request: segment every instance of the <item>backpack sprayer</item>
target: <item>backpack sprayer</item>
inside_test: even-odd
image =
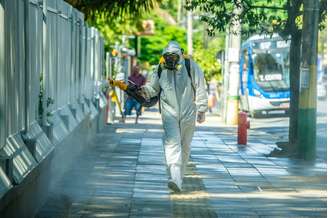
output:
[[[115,80],[109,79],[109,84],[114,87],[117,87],[122,90],[128,95],[132,97],[139,103],[144,107],[151,107],[155,105],[158,101],[158,96],[153,97],[149,99],[144,98],[140,93],[140,89],[131,81],[129,82],[132,84],[127,84],[124,82],[119,80]]]

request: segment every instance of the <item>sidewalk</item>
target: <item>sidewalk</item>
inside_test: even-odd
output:
[[[326,217],[326,163],[311,165],[282,158],[268,158],[263,155],[268,153],[275,145],[270,136],[263,133],[250,131],[248,146],[236,146],[236,129],[222,126],[216,116],[209,116],[206,123],[198,127],[193,140],[191,158],[184,181],[183,194],[171,194],[167,187],[167,177],[161,137],[162,133],[160,117],[158,112],[144,112],[139,124],[135,125],[132,118],[125,124],[116,124],[106,127],[90,144],[80,155],[61,180],[57,182],[47,202],[39,212],[37,217],[147,217],[282,217]]]

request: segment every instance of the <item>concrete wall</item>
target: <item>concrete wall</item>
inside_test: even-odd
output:
[[[55,149],[23,180],[23,182],[15,186],[6,193],[4,197],[0,199],[0,218],[25,218],[34,217],[36,213],[44,203],[52,187],[65,173],[73,164],[79,164],[74,162],[75,157],[79,155],[81,151],[88,146],[88,144],[96,134],[104,125],[105,121],[104,118],[105,108],[99,108],[98,113],[94,116],[90,113],[86,115],[82,121],[66,136],[59,143],[55,144]]]

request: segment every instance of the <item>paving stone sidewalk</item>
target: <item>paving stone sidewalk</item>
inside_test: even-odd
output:
[[[142,116],[139,124],[135,125],[133,117],[124,124],[116,124],[105,127],[82,153],[62,178],[55,185],[46,203],[37,215],[38,218],[63,217],[189,217],[326,217],[326,163],[311,164],[282,158],[270,158],[265,156],[275,145],[271,137],[261,132],[250,132],[248,146],[236,146],[236,129],[232,127],[226,127],[220,124],[218,117],[209,116],[206,123],[198,127],[193,140],[191,158],[184,181],[183,192],[179,194],[170,193],[167,187],[167,175],[161,138],[163,133],[160,118],[157,112],[146,111]]]

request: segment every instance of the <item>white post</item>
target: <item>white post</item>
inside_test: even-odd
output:
[[[188,51],[188,55],[192,56],[193,52],[193,48],[192,35],[193,30],[192,23],[192,11],[188,11],[187,14],[187,39]]]
[[[231,125],[235,125],[238,123],[239,101],[239,63],[240,49],[241,35],[240,37],[241,30],[241,26],[240,21],[236,18],[237,19],[232,21],[229,29],[228,50],[227,56],[228,58],[229,84],[228,89],[227,104],[226,123]],[[238,14],[241,12],[241,8],[236,8],[234,13]]]

